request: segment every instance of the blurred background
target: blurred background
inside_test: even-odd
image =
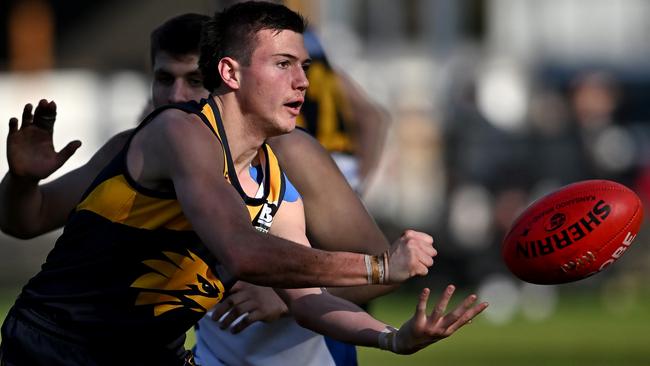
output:
[[[412,358],[395,358],[379,351],[361,350],[361,364],[404,363],[477,364],[650,365],[650,284],[650,237],[646,223],[629,253],[604,273],[577,283],[559,286],[536,286],[523,283],[509,274],[500,257],[500,242],[515,217],[533,200],[561,186],[583,179],[600,178],[616,180],[635,190],[646,203],[650,195],[650,1],[641,0],[304,0],[285,3],[306,16],[335,67],[346,71],[373,100],[390,112],[391,124],[381,162],[362,199],[392,242],[407,227],[432,233],[440,253],[429,276],[411,282],[397,292],[370,305],[370,310],[400,325],[415,304],[418,289],[426,285],[438,292],[450,281],[466,292],[475,291],[492,305],[473,328]],[[21,115],[23,105],[44,98],[56,100],[59,110],[54,142],[58,149],[74,138],[84,144],[55,177],[85,162],[113,134],[136,125],[150,95],[149,31],[170,17],[187,11],[211,14],[225,3],[217,0],[154,1],[0,0],[0,135],[6,136],[8,118]],[[22,283],[38,269],[59,232],[22,242],[0,233],[0,285],[8,295],[8,307]],[[7,173],[5,155],[0,160],[0,175]]]

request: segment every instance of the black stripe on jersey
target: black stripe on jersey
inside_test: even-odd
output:
[[[218,130],[224,149],[226,155],[227,169],[229,173],[229,178],[232,185],[238,192],[247,205],[254,206],[258,206],[262,205],[267,201],[270,190],[270,177],[264,180],[264,196],[259,198],[250,197],[245,193],[238,179],[231,154],[221,115],[219,110],[213,98],[209,98],[208,102],[214,113]],[[264,174],[269,174],[270,170],[270,165],[267,147],[264,143],[263,150],[265,155],[266,161]]]

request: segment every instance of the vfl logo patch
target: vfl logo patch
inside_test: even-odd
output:
[[[253,222],[254,227],[258,230],[264,233],[268,233],[272,224],[274,216],[278,209],[278,204],[270,203],[266,202],[262,207],[255,218]]]
[[[142,262],[154,271],[141,275],[130,287],[141,290],[137,297],[135,305],[154,305],[154,315],[158,316],[172,310],[182,308],[197,312],[205,312],[223,298],[224,287],[220,280],[214,276],[213,272],[203,260],[189,250],[187,255],[167,251],[162,253],[168,258],[164,259],[149,259]]]

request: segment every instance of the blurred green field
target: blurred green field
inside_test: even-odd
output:
[[[650,296],[643,294],[634,305],[626,307],[625,311],[613,313],[602,304],[601,297],[591,293],[573,293],[565,291],[560,296],[557,312],[549,319],[542,321],[533,321],[517,316],[513,321],[503,325],[492,324],[484,318],[479,318],[452,337],[442,341],[414,355],[400,356],[383,351],[363,347],[359,348],[359,365],[389,365],[516,366],[650,366]],[[374,300],[370,310],[376,317],[393,325],[399,325],[410,316],[415,305],[416,292],[403,290]],[[4,317],[18,290],[6,289],[0,292],[0,319]],[[193,336],[190,331],[187,344],[193,344]]]
[[[531,321],[519,316],[505,325],[495,325],[480,317],[471,324],[461,329],[457,334],[414,355],[400,356],[383,351],[367,348],[359,348],[359,360],[361,365],[425,365],[538,366],[615,366],[650,365],[650,297],[645,296],[623,313],[615,315],[606,310],[599,297],[592,293],[560,296],[557,312],[549,319],[542,321]],[[397,326],[411,314],[415,304],[415,294],[396,293],[376,300],[371,309],[375,317]]]

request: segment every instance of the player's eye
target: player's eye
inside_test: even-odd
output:
[[[161,84],[166,85],[172,85],[174,81],[174,79],[171,75],[163,73],[159,73],[155,74],[155,81]]]
[[[203,83],[202,79],[194,78],[190,78],[188,82],[190,86],[195,87],[203,87]]]

